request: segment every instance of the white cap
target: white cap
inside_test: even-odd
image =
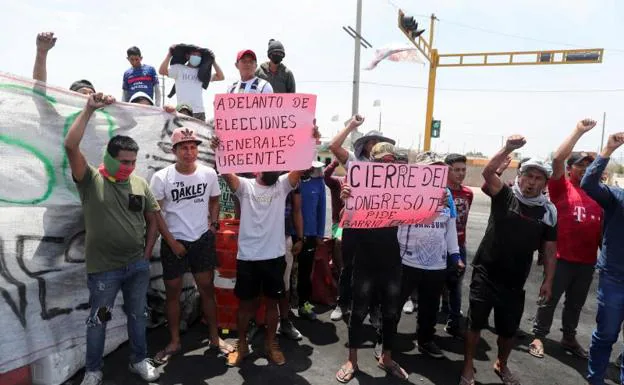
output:
[[[139,92],[134,93],[130,98],[129,101],[130,103],[134,103],[135,100],[140,98],[144,98],[151,102],[152,105],[154,105],[154,100],[149,95],[144,92],[139,91]]]

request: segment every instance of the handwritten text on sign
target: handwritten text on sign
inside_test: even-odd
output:
[[[341,226],[345,228],[378,228],[429,222],[437,215],[439,200],[443,198],[447,182],[448,166],[433,166],[413,164],[390,164],[366,162],[352,162],[349,167],[347,177],[352,189],[351,196],[345,203],[345,210],[341,220]]]
[[[215,158],[219,172],[226,173],[296,170],[304,170],[309,168],[314,156],[315,140],[312,136],[317,96],[305,94],[222,94],[216,96],[214,107],[214,129],[221,142]]]

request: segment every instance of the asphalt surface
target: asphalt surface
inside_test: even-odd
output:
[[[177,356],[168,364],[160,368],[162,374],[158,384],[169,385],[293,384],[304,385],[337,384],[335,373],[346,359],[347,325],[343,322],[332,322],[329,318],[331,309],[318,307],[319,319],[313,322],[295,319],[294,324],[305,335],[302,341],[296,342],[280,339],[280,344],[288,362],[283,367],[270,365],[262,355],[262,336],[257,337],[253,346],[255,351],[240,368],[226,368],[224,357],[218,357],[215,351],[206,349],[208,332],[204,326],[197,324],[182,336],[183,355]],[[447,335],[443,329],[444,316],[440,315],[437,330],[437,342],[446,355],[446,359],[440,360],[431,359],[419,353],[415,343],[416,316],[404,314],[399,325],[399,339],[394,357],[409,373],[409,381],[401,381],[387,375],[377,367],[373,355],[372,344],[359,352],[359,372],[349,384],[396,384],[407,383],[424,385],[435,384],[458,384],[463,355],[463,342]],[[566,385],[587,384],[584,380],[588,361],[569,355],[557,344],[562,335],[560,331],[562,299],[556,312],[552,330],[545,343],[546,355],[545,359],[536,359],[527,353],[532,325],[543,269],[535,264],[526,285],[526,301],[520,336],[509,360],[509,368],[517,374],[524,385]],[[490,331],[484,329],[475,362],[477,385],[502,384],[491,368],[497,355],[496,336]],[[129,385],[145,383],[127,370],[128,347],[127,343],[105,358],[104,385]],[[489,210],[489,199],[475,189],[475,200],[469,216],[468,235],[468,257],[470,262],[486,227]],[[595,279],[580,321],[577,339],[588,348],[595,323],[597,278]],[[152,356],[167,343],[167,332],[163,326],[148,332],[148,345]],[[608,372],[607,384],[618,384],[619,372],[612,364]],[[463,312],[467,312],[467,298],[470,273],[469,269],[464,284]],[[84,372],[80,372],[65,385],[79,385]],[[619,341],[614,347],[611,359],[612,363],[623,348]],[[369,328],[370,341],[374,340],[374,330]]]

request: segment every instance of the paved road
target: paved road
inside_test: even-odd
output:
[[[298,343],[282,340],[281,345],[289,362],[283,367],[268,365],[266,360],[259,354],[253,354],[241,368],[226,368],[223,358],[218,358],[214,351],[205,349],[207,334],[206,328],[195,324],[183,337],[184,355],[177,357],[162,369],[162,376],[158,383],[165,385],[183,385],[279,384],[318,385],[337,384],[334,378],[335,373],[346,357],[347,326],[343,321],[335,323],[329,320],[330,309],[324,309],[317,322],[294,321],[306,338]],[[360,350],[360,364],[361,373],[350,383],[368,385],[394,384],[407,383],[425,385],[450,385],[457,384],[462,361],[463,346],[461,342],[446,335],[442,324],[438,324],[438,343],[448,358],[444,360],[434,360],[421,355],[414,346],[415,316],[403,315],[399,327],[399,338],[396,359],[410,374],[409,382],[395,380],[376,367],[371,348]],[[510,358],[509,367],[519,374],[523,384],[540,385],[566,385],[587,384],[582,380],[588,363],[564,352],[556,343],[561,337],[560,327],[561,304],[556,313],[552,332],[546,343],[547,357],[541,360],[535,359],[527,353],[527,346],[530,342],[529,336],[520,339]],[[485,330],[479,347],[476,363],[478,385],[501,384],[500,380],[494,374],[491,368],[496,356],[496,339],[492,332]],[[126,343],[105,359],[105,385],[130,385],[144,383],[126,371],[128,348]],[[468,244],[469,260],[473,256],[487,223],[489,208],[489,200],[479,192],[475,191],[475,202],[470,214],[468,230]],[[540,267],[534,266],[526,287],[526,306],[521,325],[522,331],[530,333],[542,271]],[[588,345],[595,322],[595,280],[586,306],[581,316],[578,338],[582,344]],[[166,332],[163,327],[149,332],[150,353],[153,354],[166,343]],[[617,384],[618,372],[615,367],[610,367],[608,385]],[[80,372],[65,385],[79,385],[83,372]],[[618,343],[612,355],[612,362],[623,347]],[[258,338],[255,347],[262,351],[262,339]],[[464,312],[466,308],[467,290],[464,290]],[[369,329],[370,337],[373,340],[373,330]],[[464,281],[465,289],[469,283],[468,279]]]

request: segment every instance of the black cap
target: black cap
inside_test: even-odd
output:
[[[76,82],[72,83],[69,89],[76,92],[80,89],[83,88],[88,88],[92,90],[94,92],[96,92],[94,87],[92,83],[88,80],[82,79],[83,80],[74,81]]]
[[[445,163],[450,166],[451,165],[457,162],[463,163],[467,163],[467,157],[464,155],[455,153],[451,153],[446,156],[444,160]]]
[[[595,158],[592,154],[585,152],[573,152],[570,156],[567,161],[567,165],[570,166],[577,164],[587,159],[591,162],[593,162]]]

